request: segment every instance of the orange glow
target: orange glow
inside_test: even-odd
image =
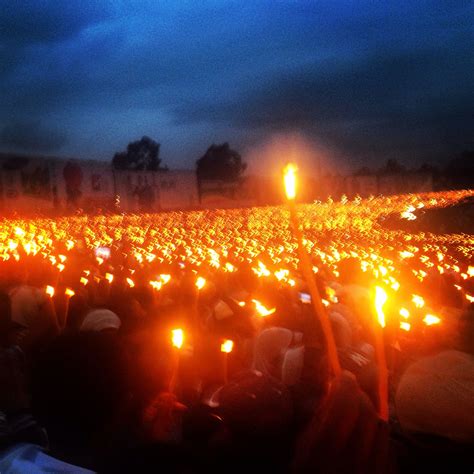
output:
[[[196,280],[195,285],[196,286],[198,290],[200,290],[204,287],[206,283],[206,279],[202,277],[198,277]]]
[[[71,297],[75,295],[75,292],[70,288],[66,288],[65,293],[66,296]]]
[[[149,281],[149,283],[152,287],[153,289],[158,291],[161,290],[163,283],[162,281]]]
[[[88,283],[88,279],[84,277],[81,277],[80,279],[80,283],[84,285],[85,287]]]
[[[110,283],[112,283],[114,278],[114,276],[112,274],[108,273],[105,274],[105,279]]]
[[[287,200],[294,200],[296,196],[296,175],[297,169],[296,165],[289,163],[284,169],[284,184],[286,196]]]
[[[467,271],[467,275],[470,277],[474,277],[474,266],[469,266]]]
[[[423,322],[428,326],[435,325],[440,323],[441,321],[441,320],[438,316],[430,314],[426,314],[423,320]]]
[[[50,296],[52,298],[54,296],[55,292],[55,288],[51,286],[47,285],[45,290],[46,294]]]
[[[383,311],[383,307],[388,299],[387,295],[384,289],[376,285],[375,290],[375,309],[377,314],[378,322],[383,329],[386,325],[385,319],[385,315]]]
[[[127,276],[126,281],[128,284],[130,288],[136,287],[135,286],[135,285],[134,281],[130,278],[129,279]]]
[[[420,296],[418,295],[412,295],[412,301],[416,308],[420,308],[424,307],[425,303],[424,299]]]
[[[406,319],[408,319],[410,315],[409,311],[405,308],[401,308],[399,312],[400,316],[401,316]]]
[[[174,329],[171,331],[172,335],[172,345],[180,350],[182,346],[184,341],[184,331],[180,328],[176,328],[178,329]]]
[[[162,280],[163,284],[167,284],[171,279],[171,275],[167,274],[160,274],[160,279]]]
[[[227,339],[229,340],[225,340],[221,345],[221,352],[225,353],[229,353],[232,352],[234,343],[232,342],[234,341]]]
[[[400,329],[401,329],[408,332],[411,328],[411,324],[407,322],[403,321],[401,321],[400,324]]]
[[[276,312],[276,308],[268,309],[260,302],[256,299],[252,299],[252,301],[255,305],[256,310],[258,314],[262,317],[266,317]]]

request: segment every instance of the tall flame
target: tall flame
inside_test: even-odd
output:
[[[296,196],[296,176],[297,168],[295,164],[289,163],[284,169],[284,183],[286,196],[288,200],[294,200]]]
[[[178,328],[172,330],[172,342],[173,346],[179,349],[182,347],[184,340],[184,332],[182,329]]]
[[[376,285],[375,290],[375,308],[380,326],[383,328],[386,326],[385,315],[383,311],[383,307],[388,299],[387,295],[384,289]]]

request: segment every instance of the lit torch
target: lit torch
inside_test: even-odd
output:
[[[296,175],[297,167],[293,164],[288,164],[284,170],[284,184],[288,207],[290,215],[291,227],[293,234],[297,241],[299,260],[299,266],[304,277],[310,293],[313,306],[315,313],[320,320],[322,329],[327,343],[328,357],[330,367],[335,376],[341,375],[341,369],[338,357],[337,350],[330,322],[320,296],[314,279],[313,268],[310,258],[306,249],[303,244],[303,234],[300,228],[295,202],[297,185]]]
[[[234,344],[232,340],[228,339],[221,343],[221,351],[224,355],[224,383],[227,384],[228,380],[228,355],[232,352]]]
[[[173,368],[172,374],[169,385],[169,392],[175,393],[178,378],[180,349],[182,348],[184,341],[184,331],[180,328],[176,328],[171,331],[171,340],[173,348],[173,356],[172,360]]]
[[[379,410],[379,415],[382,420],[388,421],[388,372],[385,353],[384,339],[383,334],[383,329],[386,325],[385,315],[383,309],[384,306],[388,298],[384,289],[376,285],[375,290],[375,297],[374,306],[378,322],[375,326],[375,333],[376,353],[378,369],[378,388]]]

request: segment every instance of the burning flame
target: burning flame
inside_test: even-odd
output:
[[[399,313],[403,318],[408,319],[410,315],[409,311],[405,308],[401,308],[399,312]]]
[[[178,328],[172,330],[172,345],[177,348],[179,349],[182,347],[184,340],[184,332],[182,329]]]
[[[442,321],[441,320],[438,316],[430,314],[428,314],[424,317],[423,321],[426,325],[430,326],[433,325],[438,324]]]
[[[386,293],[384,289],[376,285],[375,290],[375,308],[380,326],[383,328],[386,326],[385,317],[383,310],[383,306],[384,306],[388,298]]]
[[[288,200],[294,200],[296,196],[296,175],[297,169],[296,165],[289,163],[284,169],[284,183],[286,196]]]
[[[411,328],[411,324],[405,321],[401,321],[400,324],[400,329],[401,329],[408,332]]]
[[[252,299],[252,301],[255,305],[256,310],[259,315],[263,317],[269,316],[269,315],[273,314],[276,310],[276,308],[268,309],[260,302],[256,299]]]
[[[225,340],[221,345],[221,352],[225,353],[229,353],[232,352],[234,343],[232,342],[234,341],[227,339],[229,340]]]
[[[198,277],[196,280],[195,284],[198,290],[200,290],[204,287],[206,283],[206,279],[202,277]]]
[[[421,296],[417,295],[412,295],[412,301],[414,304],[416,308],[421,308],[425,305],[425,301],[424,300]]]

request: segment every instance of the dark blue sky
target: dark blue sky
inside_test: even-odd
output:
[[[190,167],[212,142],[229,141],[256,168],[271,159],[282,160],[294,143],[311,160],[313,156],[334,167],[382,164],[388,158],[396,158],[408,164],[445,157],[474,146],[474,1],[435,0],[355,1],[331,0],[168,1],[32,0],[0,0],[0,87],[1,93],[0,148],[4,150],[108,160],[131,141],[147,134],[162,144],[161,159],[171,167]]]

